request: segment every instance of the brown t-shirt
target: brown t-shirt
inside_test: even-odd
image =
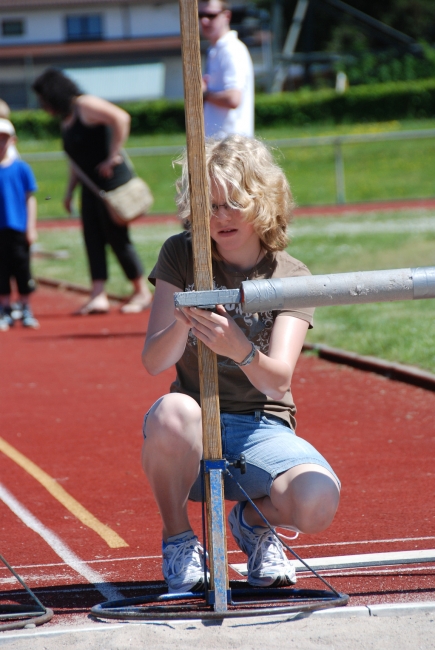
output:
[[[223,412],[246,414],[261,411],[280,417],[290,424],[294,430],[296,425],[295,417],[296,409],[289,389],[282,400],[273,400],[254,387],[240,368],[231,359],[217,355],[218,369],[220,408]],[[304,264],[283,251],[267,255],[247,273],[236,271],[224,263],[213,260],[213,280],[215,289],[236,289],[246,280],[304,276],[311,274]],[[184,292],[194,290],[193,257],[190,233],[183,232],[169,238],[163,245],[157,263],[148,278],[153,285],[159,279],[174,285]],[[239,304],[225,304],[226,310],[245,334],[264,354],[268,353],[270,336],[275,319],[280,313],[307,321],[311,328],[313,321],[313,309],[284,310],[255,313],[242,313]],[[176,366],[177,376],[171,387],[171,392],[179,392],[190,396],[200,403],[199,375],[196,337],[189,333],[185,351]]]

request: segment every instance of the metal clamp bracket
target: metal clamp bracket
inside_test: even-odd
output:
[[[244,454],[241,454],[239,458],[233,462],[229,462],[228,460],[224,459],[218,459],[204,460],[203,463],[205,473],[209,473],[210,471],[217,470],[227,473],[228,467],[232,467],[240,469],[241,474],[245,474],[247,470],[246,463],[246,459]]]
[[[246,463],[246,459],[244,454],[240,454],[239,459],[231,463],[232,462],[227,462],[227,467],[231,466],[237,469],[240,469],[240,472],[242,475],[246,473],[247,469]]]
[[[204,471],[207,473],[214,470],[219,470],[223,472],[226,472],[227,468],[227,461],[224,459],[209,459],[203,461],[204,463]]]

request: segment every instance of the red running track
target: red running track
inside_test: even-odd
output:
[[[340,204],[316,205],[301,206],[296,208],[294,212],[295,218],[300,217],[316,217],[347,216],[351,214],[369,212],[388,212],[400,210],[431,209],[435,208],[435,198],[428,198],[426,199],[404,199],[350,203]],[[77,228],[81,226],[81,221],[77,218],[51,218],[38,221],[38,229],[67,228]],[[132,225],[171,222],[180,222],[176,214],[151,214],[135,221]]]
[[[42,328],[34,332],[17,327],[0,335],[1,366],[0,393],[2,399],[0,437],[49,475],[94,516],[117,533],[129,546],[111,549],[99,534],[85,525],[16,462],[0,451],[0,484],[48,530],[54,532],[73,554],[126,597],[140,593],[140,588],[160,580],[160,518],[140,466],[141,425],[144,412],[169,387],[173,370],[151,379],[141,366],[140,355],[147,324],[147,315],[121,315],[115,306],[108,316],[72,317],[71,312],[84,298],[65,292],[42,288],[35,294],[34,307]],[[343,482],[342,500],[336,519],[328,531],[316,536],[302,536],[293,544],[296,551],[306,558],[435,548],[435,510],[434,427],[435,393],[303,354],[294,381],[294,392],[298,409],[298,433],[312,442],[329,460]],[[87,579],[59,557],[55,550],[0,499],[1,554],[14,566],[47,607],[66,616],[86,617],[89,606],[106,599]],[[350,605],[435,599],[435,566],[430,564],[325,572],[336,589],[351,595]],[[17,596],[17,585],[6,570],[0,568],[0,595]],[[246,561],[229,538],[229,563]],[[192,521],[198,534],[201,530],[199,507],[192,504]],[[315,578],[301,577],[300,586],[322,588]]]

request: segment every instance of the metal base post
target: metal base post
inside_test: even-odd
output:
[[[0,631],[11,630],[37,626],[49,621],[53,616],[53,610],[45,608],[39,600],[22,579],[9,564],[1,554],[0,559],[31,597],[35,604],[26,605],[12,604],[6,604],[0,605],[0,620],[6,620],[10,622],[0,623]],[[15,619],[12,623],[10,620]]]
[[[147,595],[100,604],[93,607],[90,613],[99,618],[130,620],[206,619],[218,619],[251,616],[266,616],[290,613],[310,612],[316,610],[347,605],[350,596],[338,592],[290,548],[282,542],[284,546],[327,586],[330,590],[313,590],[289,588],[262,588],[252,587],[244,582],[233,582],[227,585],[227,574],[223,486],[222,475],[227,474],[233,479],[255,509],[259,512],[255,505],[228,469],[230,463],[224,459],[203,461],[203,474],[209,476],[209,495],[208,506],[211,511],[211,525],[209,533],[212,537],[210,546],[213,553],[211,564],[214,578],[212,589],[195,593]],[[239,460],[230,464],[241,469],[242,473],[247,470],[243,454]],[[265,519],[266,524],[273,530]]]
[[[231,582],[231,599],[226,610],[222,612],[214,611],[212,605],[207,604],[205,593],[198,593],[147,595],[116,601],[108,602],[94,606],[90,612],[97,618],[125,620],[164,620],[179,619],[184,620],[199,619],[210,620],[214,619],[267,616],[291,613],[295,614],[346,605],[349,599],[348,595],[339,593],[336,595],[328,590],[302,590],[291,588],[268,589],[246,588],[233,587]]]
[[[209,475],[209,500],[208,507],[210,511],[210,534],[211,538],[209,546],[211,547],[213,555],[212,561],[213,573],[212,577],[213,583],[213,589],[206,592],[208,604],[213,604],[215,612],[225,612],[230,598],[228,587],[226,551],[225,516],[224,505],[223,482],[222,476],[226,469],[226,461],[222,459],[208,460],[203,461],[203,469],[204,473]]]

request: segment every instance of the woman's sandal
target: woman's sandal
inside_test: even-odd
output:
[[[139,313],[145,310],[150,307],[153,299],[153,295],[150,291],[150,295],[134,294],[129,301],[121,307],[120,311],[124,314],[132,314]]]
[[[96,296],[80,308],[73,314],[78,315],[83,315],[106,314],[110,311],[110,304],[106,296]]]

